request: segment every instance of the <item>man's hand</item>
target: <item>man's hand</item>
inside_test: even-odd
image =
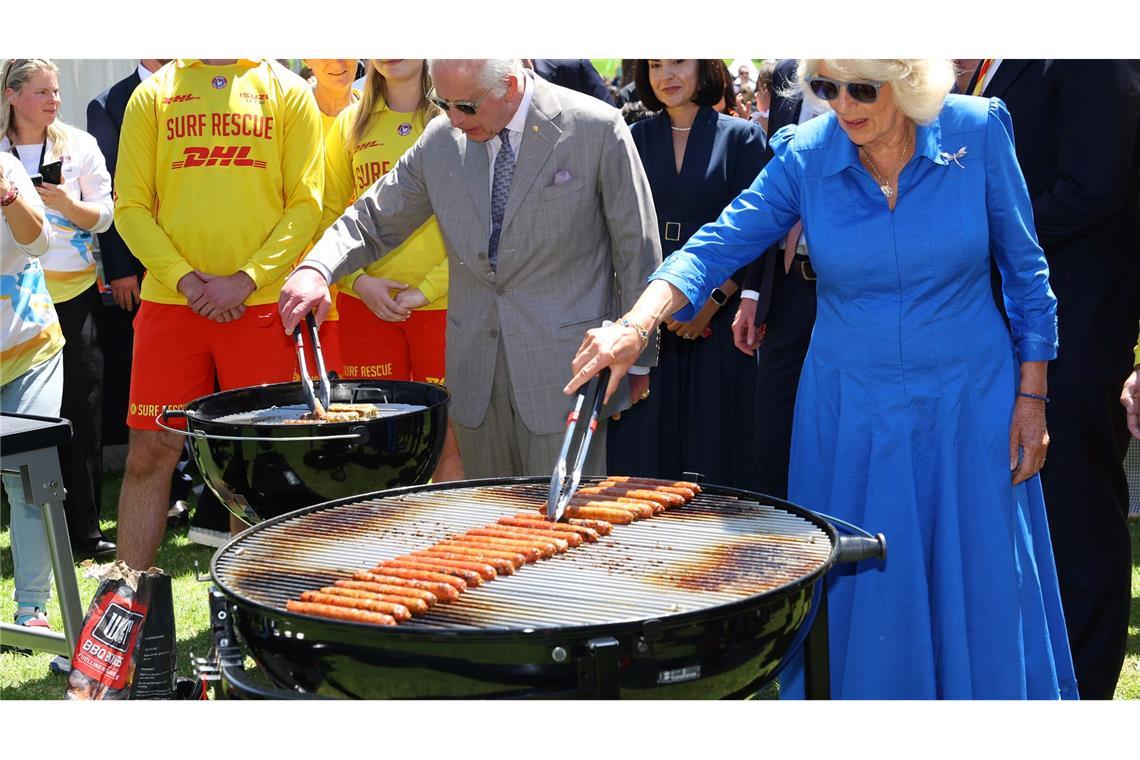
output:
[[[395,301],[398,307],[410,310],[426,306],[429,302],[426,296],[417,288],[410,287],[396,295]]]
[[[649,397],[650,376],[647,374],[637,374],[629,373],[630,399],[631,408]],[[611,415],[611,420],[619,420],[622,415],[621,411]]]
[[[353,283],[353,288],[372,312],[380,319],[391,322],[403,322],[411,316],[410,308],[402,306],[391,296],[391,291],[404,291],[410,286],[391,280],[362,275]]]
[[[130,276],[114,279],[109,282],[110,287],[114,301],[123,310],[130,311],[140,303],[139,277],[135,275]]]
[[[617,388],[621,379],[641,354],[645,347],[636,329],[618,324],[610,324],[605,326],[589,329],[572,362],[573,375],[563,392],[567,395],[572,395],[591,378],[607,366],[611,368],[611,377],[603,401],[607,403]]]
[[[256,290],[256,285],[246,273],[240,271],[230,276],[211,275],[198,271],[193,272],[202,282],[203,286],[197,297],[190,301],[191,309],[200,315],[216,321],[227,321],[220,318],[243,305],[245,300]]]
[[[1128,428],[1134,438],[1140,439],[1140,365],[1138,365],[1124,383],[1121,394],[1120,401],[1126,410]]]
[[[291,334],[306,314],[315,310],[315,316],[318,326],[322,324],[331,306],[331,299],[328,283],[320,272],[310,267],[300,267],[291,274],[283,285],[278,305],[279,312],[286,334]]]
[[[756,350],[762,342],[760,331],[755,325],[755,319],[757,308],[757,301],[749,298],[741,298],[740,303],[732,324],[733,340],[735,346],[744,353],[750,356],[754,356]]]

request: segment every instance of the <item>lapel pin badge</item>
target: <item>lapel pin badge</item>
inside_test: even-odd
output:
[[[532,128],[533,132],[537,133],[539,132],[539,128],[537,125],[533,125]]]
[[[941,152],[940,156],[948,162],[952,162],[960,168],[964,168],[963,164],[958,159],[965,157],[967,153],[967,148],[963,145],[957,152],[953,154],[946,152]]]

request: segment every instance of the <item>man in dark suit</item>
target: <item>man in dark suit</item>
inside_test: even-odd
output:
[[[615,105],[605,82],[589,60],[585,59],[531,59],[529,62],[533,70],[546,81],[595,97],[610,105]]]
[[[1128,492],[1123,463],[1129,439],[1124,412],[1119,403],[1120,379],[1131,372],[1140,306],[1140,62],[1116,60],[1004,60],[982,63],[966,92],[1003,99],[1013,116],[1017,155],[1033,202],[1036,230],[1050,267],[1050,283],[1058,299],[1059,355],[1049,366],[1047,422],[1051,441],[1048,460],[1041,473],[1071,647],[1082,699],[1111,699],[1122,666],[1127,638],[1130,595],[1131,553],[1127,526]]]
[[[792,419],[797,385],[813,327],[816,309],[815,280],[804,249],[797,244],[800,253],[793,254],[790,268],[785,269],[785,253],[782,240],[749,266],[745,276],[740,306],[733,324],[734,343],[741,351],[756,356],[758,365],[756,389],[754,435],[750,443],[753,447],[757,473],[755,489],[780,498],[786,498]],[[789,124],[799,124],[803,115],[803,98],[785,96],[795,85],[796,59],[783,59],[773,69],[769,118],[769,135]],[[765,325],[764,338],[759,338],[761,325]]]

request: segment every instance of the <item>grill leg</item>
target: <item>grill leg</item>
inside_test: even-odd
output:
[[[817,607],[813,623],[804,645],[805,677],[805,697],[810,700],[830,700],[831,696],[830,684],[828,627],[828,611],[826,587],[826,578],[822,578],[819,584],[817,594]]]

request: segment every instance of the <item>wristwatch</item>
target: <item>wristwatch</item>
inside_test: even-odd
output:
[[[710,294],[709,299],[719,306],[723,306],[727,301],[729,296],[719,288],[714,288]]]

